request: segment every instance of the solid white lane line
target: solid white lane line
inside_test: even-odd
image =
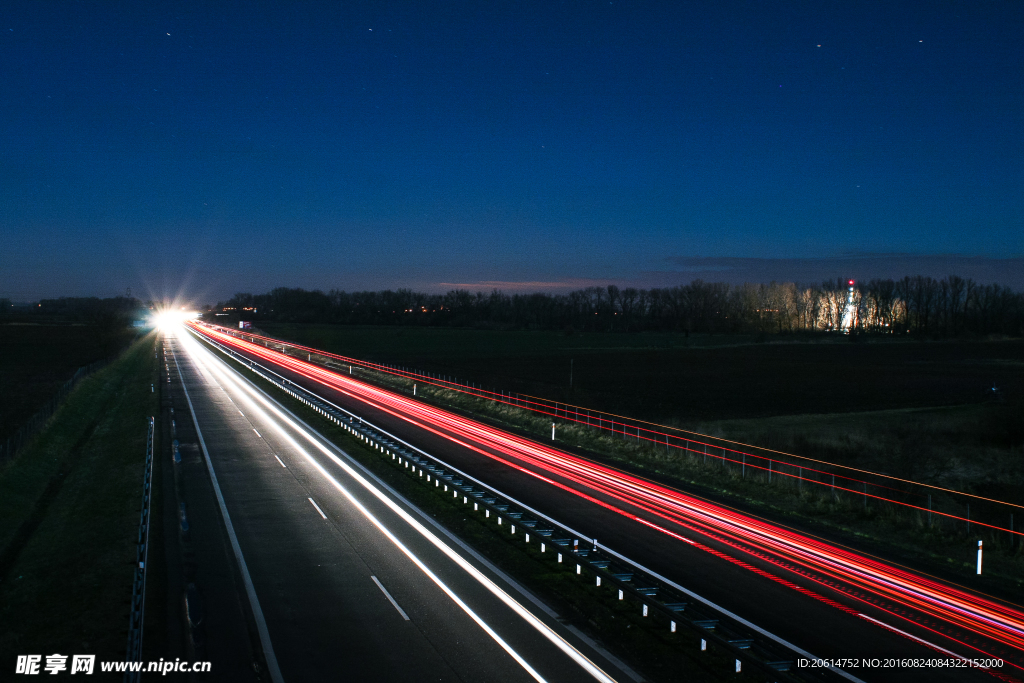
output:
[[[314,500],[310,497],[308,499],[316,510],[321,516],[324,520],[328,519],[324,513]]]
[[[275,453],[274,457],[276,458],[283,468],[285,468],[287,467]]]
[[[283,679],[269,635],[265,619],[235,533],[203,436],[183,377],[175,354],[174,359],[184,393],[188,404],[216,497],[228,534],[233,553],[238,564],[258,632],[271,679],[273,683],[284,683]]]
[[[253,428],[253,430],[256,434],[258,437],[262,438],[261,434],[259,433],[257,429]]]
[[[397,602],[376,577],[371,575],[371,578],[378,587],[395,608],[406,621],[410,621],[410,618],[405,611],[401,608]]]
[[[450,547],[334,453],[303,427],[290,418],[264,395],[244,380],[233,376],[234,372],[219,359],[192,338],[187,339],[198,354],[214,362],[206,368],[241,391],[252,409],[259,411],[287,441],[373,524],[388,538],[468,615],[532,676],[539,681],[544,680],[534,669],[444,583],[310,454],[285,430],[285,424],[312,445],[450,559],[593,677],[603,683],[615,683],[610,676]],[[275,415],[278,420],[272,420],[255,400]]]

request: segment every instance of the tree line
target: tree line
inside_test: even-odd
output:
[[[39,300],[30,306],[14,306],[10,299],[0,298],[0,320],[45,322],[65,322],[90,324],[112,329],[116,328],[131,327],[133,320],[143,318],[148,311],[148,306],[136,298],[120,296],[111,298],[85,297],[65,297]]]
[[[664,288],[587,287],[564,294],[451,291],[443,294],[427,294],[406,289],[350,292],[278,288],[264,294],[239,293],[216,308],[237,319],[348,324],[454,326],[505,329],[551,329],[585,331],[671,331],[702,333],[767,333],[834,332],[937,336],[990,335],[1024,336],[1024,294],[997,284],[984,285],[953,275],[939,280],[919,275],[896,279],[874,279],[862,284],[839,279],[808,286],[786,283],[732,285],[695,280],[688,284]]]

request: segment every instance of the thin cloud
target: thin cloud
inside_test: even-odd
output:
[[[493,289],[516,291],[554,291],[563,290],[567,291],[595,286],[606,286],[610,284],[617,284],[619,280],[577,278],[550,282],[540,281],[495,281],[489,280],[464,283],[438,282],[437,287],[472,290]]]
[[[639,278],[648,282],[677,283],[699,278],[710,281],[722,281],[736,284],[751,282],[789,281],[808,284],[836,278],[866,280],[920,275],[941,278],[954,274],[985,284],[996,283],[1016,289],[1024,289],[1024,257],[999,258],[950,254],[926,255],[904,254],[858,254],[818,258],[688,257],[684,256],[666,257],[660,261],[668,268],[649,271]]]

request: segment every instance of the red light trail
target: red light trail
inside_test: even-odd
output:
[[[694,455],[762,472],[774,476],[829,489],[833,495],[837,492],[915,510],[927,515],[930,526],[932,516],[952,522],[964,522],[969,530],[973,526],[1024,538],[1024,532],[1013,529],[1012,516],[1014,509],[1024,507],[1013,503],[799,455],[763,448],[613,414],[599,412],[593,413],[584,408],[532,396],[492,391],[477,386],[393,366],[360,360],[269,337],[212,326],[237,338],[259,340],[269,348],[275,346],[316,355],[368,370],[384,373],[544,415],[646,442],[651,447],[665,446]],[[932,508],[929,491],[950,494],[968,506],[966,515]],[[989,521],[982,521],[976,511],[972,519],[969,503],[973,500],[994,506],[988,512]],[[800,460],[803,464],[776,459],[737,449],[732,446],[759,450]],[[1010,514],[1012,524],[992,523],[991,517]],[[838,473],[836,469],[871,477],[872,481]],[[882,483],[881,481],[910,485],[909,489]],[[906,497],[918,498],[918,503],[907,502]],[[868,492],[868,485],[882,494]],[[830,467],[834,470],[821,469],[815,465]],[[661,430],[674,430],[673,434]]]
[[[630,510],[638,510],[728,546],[886,612],[989,657],[1000,657],[1024,672],[1024,611],[1011,606],[881,561],[667,487],[451,413],[208,327],[189,325],[195,331],[228,346],[273,363],[463,446],[637,521],[645,525],[812,596],[847,612],[875,621],[851,608],[674,532]],[[1012,657],[990,651],[995,643],[1013,649]],[[978,637],[988,640],[990,644],[978,643]],[[946,630],[952,625],[959,633]]]

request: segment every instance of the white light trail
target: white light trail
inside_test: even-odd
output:
[[[187,334],[178,334],[178,338],[194,360],[235,389],[256,413],[273,426],[280,436],[286,441],[340,493],[355,507],[475,622],[537,681],[545,681],[531,666],[361,503],[284,429],[286,425],[335,464],[451,560],[593,677],[603,683],[615,683],[612,678],[450,547],[359,473],[341,459],[303,426],[293,420],[266,397],[246,382],[240,381],[231,375],[222,361],[201,346]]]

